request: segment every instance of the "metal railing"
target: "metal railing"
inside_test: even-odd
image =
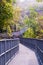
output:
[[[36,39],[26,38],[20,38],[20,43],[21,43],[34,51],[35,51],[36,54],[39,62],[39,65],[43,65],[43,40]]]
[[[13,39],[8,39],[0,40],[0,65],[8,65],[8,64],[11,60],[13,57],[13,55],[14,57],[17,52],[18,52],[19,48],[19,39],[17,38]]]

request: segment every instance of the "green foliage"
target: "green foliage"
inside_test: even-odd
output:
[[[36,18],[38,13],[36,12],[34,8],[30,8],[30,17],[35,19]]]
[[[27,17],[25,17],[24,21],[25,25],[27,25],[28,27],[29,18]]]
[[[13,10],[12,5],[11,5],[8,3],[0,3],[0,21],[3,21],[1,20],[5,21],[9,19],[12,19],[13,17]]]
[[[14,3],[16,3],[16,0],[13,0]]]
[[[43,28],[43,16],[40,16],[40,14],[37,18],[39,25],[41,28],[42,30]]]
[[[9,3],[12,3],[13,0],[5,0]]]
[[[40,16],[39,19],[42,20],[43,20],[43,16]]]
[[[24,23],[29,26],[28,27],[29,29],[24,33],[23,37],[32,38],[36,38],[38,34],[37,32],[40,31],[40,27],[36,19],[37,17],[37,11],[36,13],[34,9],[31,9],[30,12],[30,17],[28,18],[27,16],[24,21]]]
[[[9,36],[12,36],[11,31],[12,33],[10,26],[8,24],[7,29],[7,31]]]
[[[28,28],[28,30],[24,33],[23,37],[28,38],[35,38],[36,37],[32,28]]]
[[[38,2],[42,2],[42,0],[35,0]]]
[[[38,39],[43,39],[43,29],[41,29],[36,37]]]
[[[26,37],[30,38],[28,37],[33,38],[31,37],[35,38],[37,34],[37,33],[39,30],[39,26],[37,22],[38,21],[33,20],[35,19],[28,18],[26,19],[25,20],[26,24],[27,24],[29,29],[24,33],[24,37]]]
[[[12,23],[11,22],[13,19],[14,10],[13,7],[10,3],[3,1],[5,2],[0,2],[0,32],[2,30],[3,32],[3,29],[7,30],[8,28],[7,27],[9,26],[9,29]]]
[[[19,22],[21,14],[21,8],[19,7],[15,7],[14,16],[14,20],[17,24]]]

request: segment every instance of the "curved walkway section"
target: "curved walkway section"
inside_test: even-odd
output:
[[[38,62],[35,52],[26,47],[21,44],[19,46],[19,52],[14,58],[8,65],[39,65]]]

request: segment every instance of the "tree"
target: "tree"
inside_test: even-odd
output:
[[[14,16],[14,21],[17,23],[19,23],[20,18],[21,14],[21,8],[19,7],[15,7]]]
[[[28,28],[28,30],[24,33],[23,37],[28,38],[35,38],[36,37],[32,28]]]
[[[7,2],[12,3],[12,2],[16,3],[16,0],[6,0]]]
[[[27,24],[29,29],[28,30],[28,31],[24,33],[24,37],[27,36],[25,37],[29,37],[32,38],[30,37],[36,38],[37,34],[38,36],[37,32],[40,31],[40,27],[36,19],[37,17],[37,13],[34,9],[30,9],[30,14],[29,18],[27,18],[29,17],[25,18],[24,22],[26,23],[24,24]]]
[[[5,30],[7,30],[8,34],[10,32],[11,32],[11,26],[13,22],[13,16],[14,18],[13,14],[14,16],[14,10],[12,4],[7,2],[6,0],[2,0],[0,3],[0,31],[3,32]],[[9,28],[10,30],[8,31]],[[9,1],[10,1],[11,0],[9,0]]]
[[[38,2],[42,2],[43,0],[35,0]]]
[[[16,0],[13,0],[14,3],[16,3]]]
[[[39,15],[37,19],[39,24],[41,28],[42,30],[43,28],[43,16],[41,16]]]
[[[38,38],[42,39],[43,37],[43,16],[39,15],[37,18],[38,23],[40,27],[40,31],[38,33],[37,39]]]

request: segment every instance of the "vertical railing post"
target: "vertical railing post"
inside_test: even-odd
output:
[[[19,44],[19,40],[17,38],[15,39],[5,39],[4,41],[4,39],[0,41],[0,65],[7,65],[11,60],[15,54],[19,49],[18,48]]]

